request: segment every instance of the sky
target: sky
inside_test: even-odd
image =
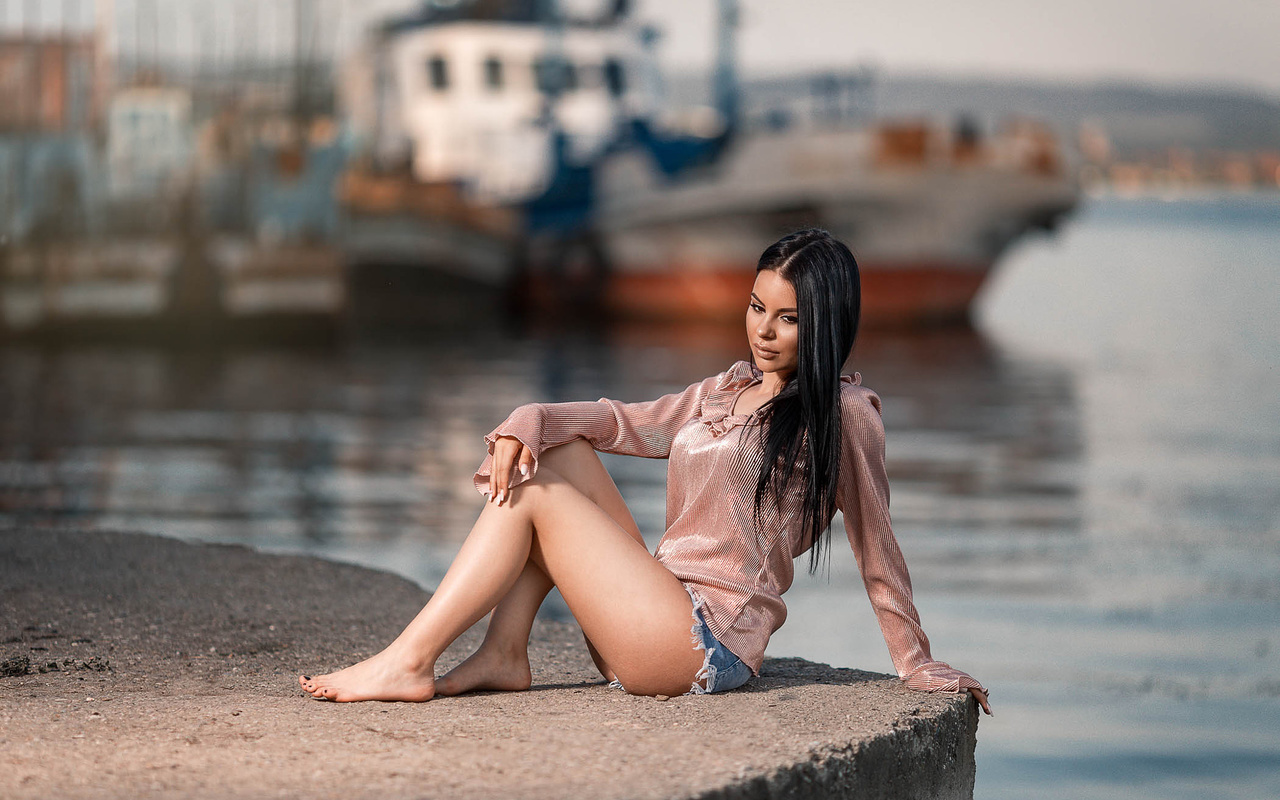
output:
[[[888,72],[1086,81],[1121,79],[1166,84],[1228,85],[1255,88],[1280,99],[1280,0],[1074,0],[1062,3],[1039,0],[899,0],[873,3],[854,0],[740,0],[739,60],[745,74],[869,65]],[[140,35],[144,46],[185,53],[217,50],[223,59],[235,52],[280,50],[287,46],[295,0],[111,0],[118,16],[132,20],[140,14],[144,24],[123,23],[119,35],[126,46]],[[713,57],[717,0],[633,0],[634,17],[657,24],[664,31],[660,51],[663,65],[671,71],[709,68]],[[339,49],[350,44],[369,20],[417,6],[417,0],[308,0],[318,11],[319,33]],[[83,24],[102,0],[0,0],[0,25],[18,26],[26,9],[35,8],[39,27],[54,27],[63,11]],[[564,7],[596,9],[606,0],[559,0]]]
[[[898,0],[891,2],[859,2],[855,0],[744,0],[739,41],[744,71],[761,72],[818,66],[869,64],[891,71],[1016,77],[1025,76],[1072,81],[1124,78],[1159,83],[1233,84],[1254,87],[1280,97],[1280,0],[1074,0],[1065,3],[1036,0]],[[663,57],[668,64],[701,65],[709,64],[715,8],[715,0],[638,0],[640,15],[658,20],[681,19],[680,25],[666,25]]]

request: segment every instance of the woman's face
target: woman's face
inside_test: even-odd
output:
[[[758,367],[765,373],[776,373],[777,377],[785,379],[795,372],[798,362],[798,324],[796,294],[792,285],[773,270],[763,270],[757,273],[746,316],[746,331]]]

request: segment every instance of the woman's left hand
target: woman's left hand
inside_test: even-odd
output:
[[[977,699],[980,706],[989,717],[992,714],[986,693],[979,689],[969,687],[968,692]]]
[[[511,484],[515,479],[517,468],[521,475],[527,476],[534,466],[534,457],[532,451],[517,438],[504,435],[499,437],[493,442],[492,459],[489,481],[488,501],[500,505],[510,497]]]

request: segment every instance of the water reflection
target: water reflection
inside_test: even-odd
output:
[[[149,530],[176,536],[299,548],[459,541],[477,512],[470,476],[482,452],[481,436],[520,402],[608,397],[650,398],[722,369],[743,353],[737,328],[623,327],[604,333],[516,338],[471,336],[409,345],[370,344],[317,350],[209,350],[87,347],[56,349],[11,346],[0,349],[0,522],[10,525],[65,525]],[[1009,365],[996,357],[975,332],[964,331],[915,336],[872,334],[861,342],[855,364],[885,397],[896,514],[900,519],[963,537],[966,529],[996,525],[1012,535],[1076,516],[1070,468],[1079,451],[1072,392],[1065,373]],[[652,534],[661,529],[663,464],[610,461]],[[939,558],[957,547],[940,538]]]
[[[513,336],[437,336],[428,343],[367,343],[310,350],[203,350],[147,348],[1,348],[0,525],[65,525],[145,531],[208,541],[246,543],[269,550],[307,552],[395,570],[429,587],[437,583],[480,508],[470,478],[483,452],[481,437],[519,403],[601,397],[648,399],[714,373],[744,354],[738,327],[621,325],[606,331]],[[1073,578],[1060,567],[1078,545],[1078,422],[1071,382],[1065,370],[1007,362],[971,330],[915,334],[865,334],[853,364],[885,399],[895,518],[913,543],[912,565],[919,582],[951,591],[1052,595],[1070,592]],[[657,543],[665,518],[665,462],[605,457],[652,547]],[[567,610],[553,600],[544,613],[562,617]]]
[[[323,553],[391,566],[430,586],[479,511],[470,477],[483,452],[481,437],[519,403],[612,395],[639,398],[683,387],[692,377],[721,369],[727,360],[698,348],[673,349],[670,340],[619,329],[617,337],[583,334],[519,338],[436,335],[432,342],[401,345],[378,342],[318,350],[208,350],[88,347],[60,349],[7,346],[0,354],[0,525],[69,525],[151,531],[175,536]],[[654,529],[662,527],[662,466],[656,461],[647,468],[624,467],[619,479],[642,498],[637,512]],[[425,555],[402,558],[420,544]]]
[[[953,591],[1051,595],[1070,592],[1072,578],[1059,567],[1079,545],[1079,462],[1082,450],[1074,386],[1069,372],[1057,366],[1009,361],[974,332],[964,331],[909,337],[867,337],[856,356],[867,383],[883,395],[895,529],[913,544],[910,564],[919,584]]]

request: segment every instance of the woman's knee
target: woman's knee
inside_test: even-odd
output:
[[[577,439],[551,449],[544,453],[539,469],[550,469],[605,511],[634,538],[642,541],[639,531],[611,475],[590,443],[582,439]]]
[[[512,492],[510,505],[513,510],[521,510],[535,516],[539,507],[553,495],[572,488],[572,484],[556,469],[552,465],[542,464],[534,475],[514,488]]]
[[[591,463],[600,464],[599,458],[591,444],[582,438],[576,438],[569,442],[556,446],[545,451],[540,458],[540,468],[549,467],[558,471],[571,470],[575,464],[580,466],[584,463]]]

